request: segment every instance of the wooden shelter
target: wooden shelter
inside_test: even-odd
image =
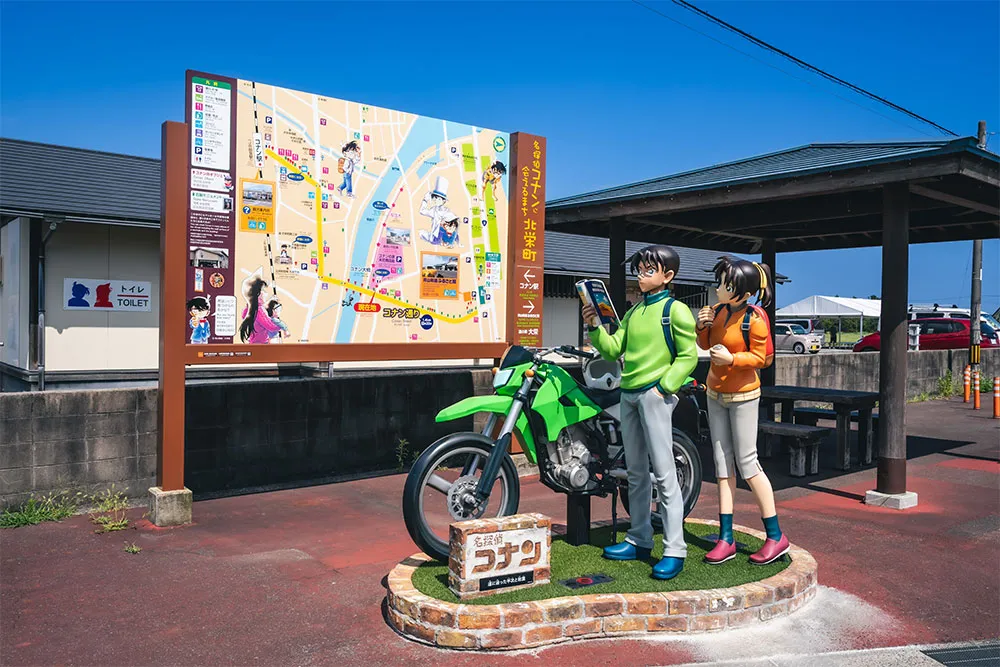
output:
[[[905,393],[907,333],[908,244],[992,238],[1000,234],[1000,157],[978,147],[974,137],[948,140],[878,143],[814,144],[688,172],[546,202],[546,229],[610,238],[610,289],[617,308],[624,306],[625,240],[757,254],[776,271],[776,252],[882,246],[882,347],[880,365],[880,452],[876,490],[896,495],[906,491]],[[764,377],[764,383],[774,384],[773,368]]]

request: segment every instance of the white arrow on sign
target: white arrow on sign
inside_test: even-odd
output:
[[[525,309],[526,307],[528,313],[533,313],[533,312],[535,308],[534,304],[529,300],[530,301],[526,301],[526,302]]]
[[[531,274],[530,269],[525,271],[524,276],[525,280],[529,280],[533,278],[535,274]]]

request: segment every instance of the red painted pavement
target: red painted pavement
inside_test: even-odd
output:
[[[384,576],[395,563],[415,551],[401,519],[400,499],[404,476],[397,475],[345,483],[199,502],[194,505],[194,525],[161,530],[141,520],[142,510],[131,511],[135,529],[96,536],[86,517],[0,532],[0,665],[102,664],[380,665],[427,664],[482,665],[484,656],[460,652],[444,652],[410,642],[395,634],[383,620]],[[859,500],[874,484],[874,469],[785,488],[776,473],[787,461],[773,461],[781,526],[792,541],[810,550],[819,562],[819,582],[860,597],[901,621],[890,631],[875,629],[839,649],[990,638],[998,635],[1000,477],[996,476],[1000,429],[989,420],[967,419],[963,403],[909,405],[908,428],[936,450],[908,463],[909,488],[919,493],[919,507],[903,512],[864,506]],[[697,660],[687,642],[584,641],[518,655],[490,654],[488,664],[670,664]],[[522,510],[547,512],[558,521],[564,520],[564,498],[528,479],[522,490]],[[760,523],[752,497],[743,489],[738,494],[735,522],[755,527]],[[717,507],[714,485],[705,483],[695,516],[713,518]],[[594,520],[610,518],[609,500],[594,501]],[[137,556],[123,552],[125,539],[143,547]]]

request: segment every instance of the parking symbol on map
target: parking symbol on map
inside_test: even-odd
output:
[[[266,116],[265,119],[265,123],[268,124],[272,124],[272,117],[270,116]]]

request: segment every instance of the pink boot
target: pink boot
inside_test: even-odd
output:
[[[789,551],[790,544],[786,536],[783,533],[780,540],[776,541],[772,539],[768,538],[762,547],[759,551],[751,555],[749,559],[752,564],[759,565],[766,565],[778,559]]]
[[[704,557],[705,562],[711,564],[720,564],[729,560],[735,557],[737,551],[735,541],[731,544],[720,538],[716,544]]]

